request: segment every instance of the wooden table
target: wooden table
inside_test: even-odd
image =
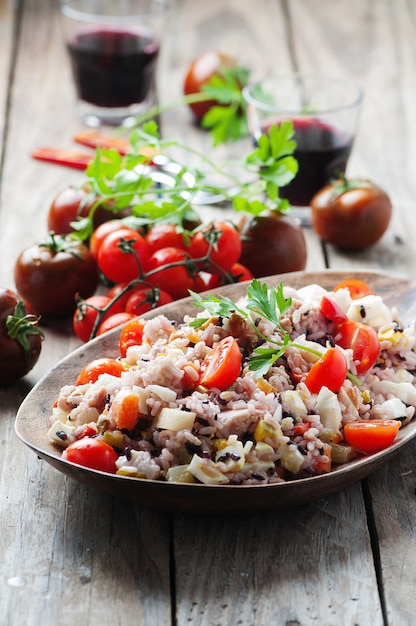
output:
[[[235,517],[186,515],[160,512],[113,498],[64,477],[25,447],[14,433],[14,420],[19,404],[40,376],[78,345],[67,322],[47,326],[41,357],[31,374],[10,388],[0,388],[0,574],[0,622],[8,626],[133,625],[221,626],[404,625],[415,624],[416,516],[414,444],[369,478],[333,496],[285,512]],[[308,247],[308,269],[372,269],[413,277],[415,268],[416,194],[416,54],[414,44],[416,2],[403,0],[291,0],[175,0],[160,65],[159,86],[161,100],[167,102],[179,96],[186,67],[195,54],[213,47],[231,52],[252,68],[320,70],[354,79],[365,89],[365,100],[349,173],[368,177],[382,184],[394,200],[394,215],[388,232],[373,249],[352,255],[343,254],[329,246],[324,250],[311,229],[304,229]],[[81,178],[77,171],[32,161],[30,151],[42,145],[72,147],[71,136],[82,126],[75,115],[74,98],[54,0],[0,0],[0,285],[13,288],[13,264],[20,250],[45,235],[47,210],[56,192]],[[193,125],[187,109],[176,109],[163,116],[164,136],[185,139],[192,145],[210,150],[210,138]]]

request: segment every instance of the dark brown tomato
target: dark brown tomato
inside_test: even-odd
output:
[[[50,206],[47,221],[48,230],[58,234],[66,234],[73,231],[72,222],[76,222],[79,218],[86,217],[89,213],[94,202],[89,193],[83,188],[68,186],[57,194]],[[95,211],[93,221],[93,227],[96,228],[101,224],[111,219],[125,216],[129,211],[118,214],[114,213],[110,209],[99,206]]]
[[[380,239],[387,229],[392,215],[392,206],[389,196],[381,189],[370,181],[358,179],[353,181],[341,180],[329,184],[315,194],[311,202],[311,212],[313,228],[321,240],[341,248],[351,250],[360,250],[370,247]]]
[[[27,303],[37,315],[48,317],[64,317],[72,315],[75,309],[77,296],[84,299],[90,296],[95,292],[98,282],[98,271],[97,264],[92,254],[84,244],[59,236],[50,236],[47,241],[35,244],[22,251],[16,261],[14,269],[14,277],[17,290],[23,300]]]
[[[16,293],[10,289],[0,288],[0,386],[12,384],[30,371],[36,363],[40,354],[43,335],[37,323],[37,318],[32,314],[28,314],[25,306]]]
[[[242,253],[239,261],[249,269],[256,278],[282,273],[302,270],[306,267],[307,254],[306,243],[302,229],[291,217],[275,212],[271,212],[251,218],[243,227],[241,232],[242,244]]]
[[[236,67],[236,63],[235,59],[228,55],[214,50],[209,50],[196,57],[191,63],[189,67],[185,78],[183,90],[185,95],[200,93],[204,85],[215,75],[220,75],[223,69],[232,68]],[[205,101],[189,104],[189,106],[196,118],[200,121],[212,106],[220,104],[214,100],[207,100]]]

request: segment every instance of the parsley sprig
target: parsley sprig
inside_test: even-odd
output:
[[[177,141],[169,141],[161,139],[157,122],[151,121],[134,130],[130,135],[131,150],[123,156],[113,149],[97,149],[94,158],[86,170],[86,179],[82,186],[91,190],[86,200],[92,207],[88,216],[71,224],[82,241],[92,235],[94,214],[100,205],[117,214],[128,207],[131,216],[122,220],[134,227],[161,222],[169,222],[181,227],[184,222],[199,220],[192,202],[198,193],[213,194],[231,203],[236,211],[257,215],[268,210],[285,211],[289,208],[288,201],[279,197],[279,188],[286,185],[297,175],[297,162],[293,155],[296,145],[293,124],[285,121],[279,126],[272,126],[269,131],[260,138],[258,146],[231,169],[226,164],[217,162],[208,156]],[[171,182],[167,185],[156,183],[152,177],[155,172],[154,165],[159,157],[167,159],[170,165],[169,176]],[[236,165],[240,166],[241,174],[235,175]],[[195,162],[194,166],[184,165],[189,160]],[[181,160],[178,155],[185,155]]]
[[[248,322],[258,337],[272,346],[259,346],[255,348],[249,360],[249,369],[253,371],[256,377],[261,377],[268,373],[270,367],[283,355],[289,346],[295,347],[312,353],[319,357],[323,353],[308,346],[294,342],[281,324],[281,318],[291,306],[292,298],[286,298],[284,294],[283,283],[279,283],[278,287],[269,287],[257,279],[253,279],[247,289],[247,302],[245,306],[239,306],[226,296],[217,296],[210,294],[204,297],[196,293],[191,292],[193,306],[206,310],[210,316],[228,318],[234,313],[239,315]],[[263,318],[275,325],[278,331],[276,338],[264,335],[260,330],[256,321],[257,316]],[[192,327],[199,328],[208,322],[210,318],[201,316],[194,319],[191,323]]]

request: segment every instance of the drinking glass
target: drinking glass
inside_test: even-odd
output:
[[[360,87],[350,80],[318,74],[289,74],[287,75],[273,75],[249,84],[244,88],[243,93],[247,106],[247,113],[250,132],[254,142],[274,124],[279,124],[286,120],[292,121],[297,145],[294,155],[298,162],[299,169],[295,178],[288,186],[280,188],[281,197],[287,198],[292,206],[304,208],[294,212],[304,223],[308,222],[310,201],[316,192],[324,186],[333,178],[345,173],[355,135],[363,93]]]
[[[60,0],[60,10],[64,36],[71,64],[78,102],[78,109],[81,117],[85,124],[92,127],[126,124],[133,121],[136,116],[156,104],[156,71],[162,35],[168,9],[168,0]]]

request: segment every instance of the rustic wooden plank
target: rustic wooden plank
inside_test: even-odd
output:
[[[13,2],[10,0],[6,0],[0,3],[0,156],[2,152],[7,121],[7,106],[12,68],[11,66],[12,50],[15,40],[15,24],[14,20],[16,13],[13,9]]]
[[[351,488],[342,493],[310,505],[279,513],[237,519],[216,517],[178,518],[175,525],[175,545],[176,585],[178,597],[178,623],[216,624],[245,626],[273,624],[310,626],[317,623],[328,624],[365,624],[371,614],[373,624],[383,624],[379,601],[375,591],[376,585],[368,536],[364,529],[366,522],[359,489]]]
[[[138,508],[70,481],[41,461],[18,440],[14,433],[14,419],[17,408],[24,396],[43,373],[78,344],[71,334],[69,321],[48,325],[39,363],[27,377],[9,389],[0,391],[0,440],[2,444],[0,488],[0,515],[2,530],[0,539],[1,571],[0,609],[3,623],[12,626],[21,624],[68,625],[79,623],[117,623],[129,626],[171,623],[171,610],[169,569],[169,516]],[[0,230],[1,246],[0,285],[13,287],[13,266],[18,253],[46,233],[46,217],[51,200],[60,189],[79,180],[81,175],[75,171],[33,161],[30,156],[32,149],[42,145],[71,147],[71,137],[80,126],[76,117],[69,69],[58,26],[57,5],[53,0],[33,1],[25,3],[5,157]]]

